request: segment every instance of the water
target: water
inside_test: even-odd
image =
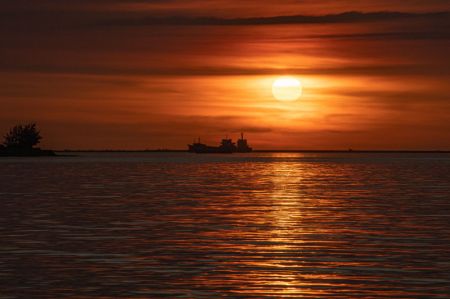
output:
[[[41,158],[1,158],[0,163],[0,298],[341,298],[450,298],[450,154],[265,154],[199,155],[184,153],[144,153],[98,154],[88,153],[75,157]]]

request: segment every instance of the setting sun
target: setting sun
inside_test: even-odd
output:
[[[272,87],[272,91],[273,95],[277,100],[282,101],[294,101],[300,98],[302,94],[302,86],[299,80],[294,77],[290,77],[286,76],[287,77],[281,77],[274,81]]]

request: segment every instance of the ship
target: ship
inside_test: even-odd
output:
[[[219,146],[209,146],[205,144],[201,143],[200,137],[199,139],[188,145],[188,151],[195,153],[229,153],[229,154],[237,152],[238,153],[247,153],[252,151],[252,148],[248,144],[247,140],[243,138],[245,134],[241,133],[241,138],[237,140],[237,144],[233,142],[232,139],[226,138],[222,140]]]

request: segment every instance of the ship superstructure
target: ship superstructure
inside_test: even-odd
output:
[[[237,152],[243,153],[247,152],[251,152],[252,150],[252,149],[251,146],[250,148],[246,139],[244,139],[244,135],[245,134],[241,133],[241,137],[237,142]]]

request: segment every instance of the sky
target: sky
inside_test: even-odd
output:
[[[17,123],[37,122],[44,138],[40,147],[56,149],[184,149],[194,138],[201,137],[204,142],[214,145],[226,136],[236,139],[243,130],[254,149],[365,149],[450,150],[450,4],[448,0],[361,0],[357,1],[305,0],[262,0],[256,1],[234,0],[46,0],[36,1],[18,0],[10,1],[0,0],[0,131],[4,132]],[[295,102],[280,102],[272,96],[272,84],[278,78],[285,75],[294,76],[303,84],[303,96]]]

